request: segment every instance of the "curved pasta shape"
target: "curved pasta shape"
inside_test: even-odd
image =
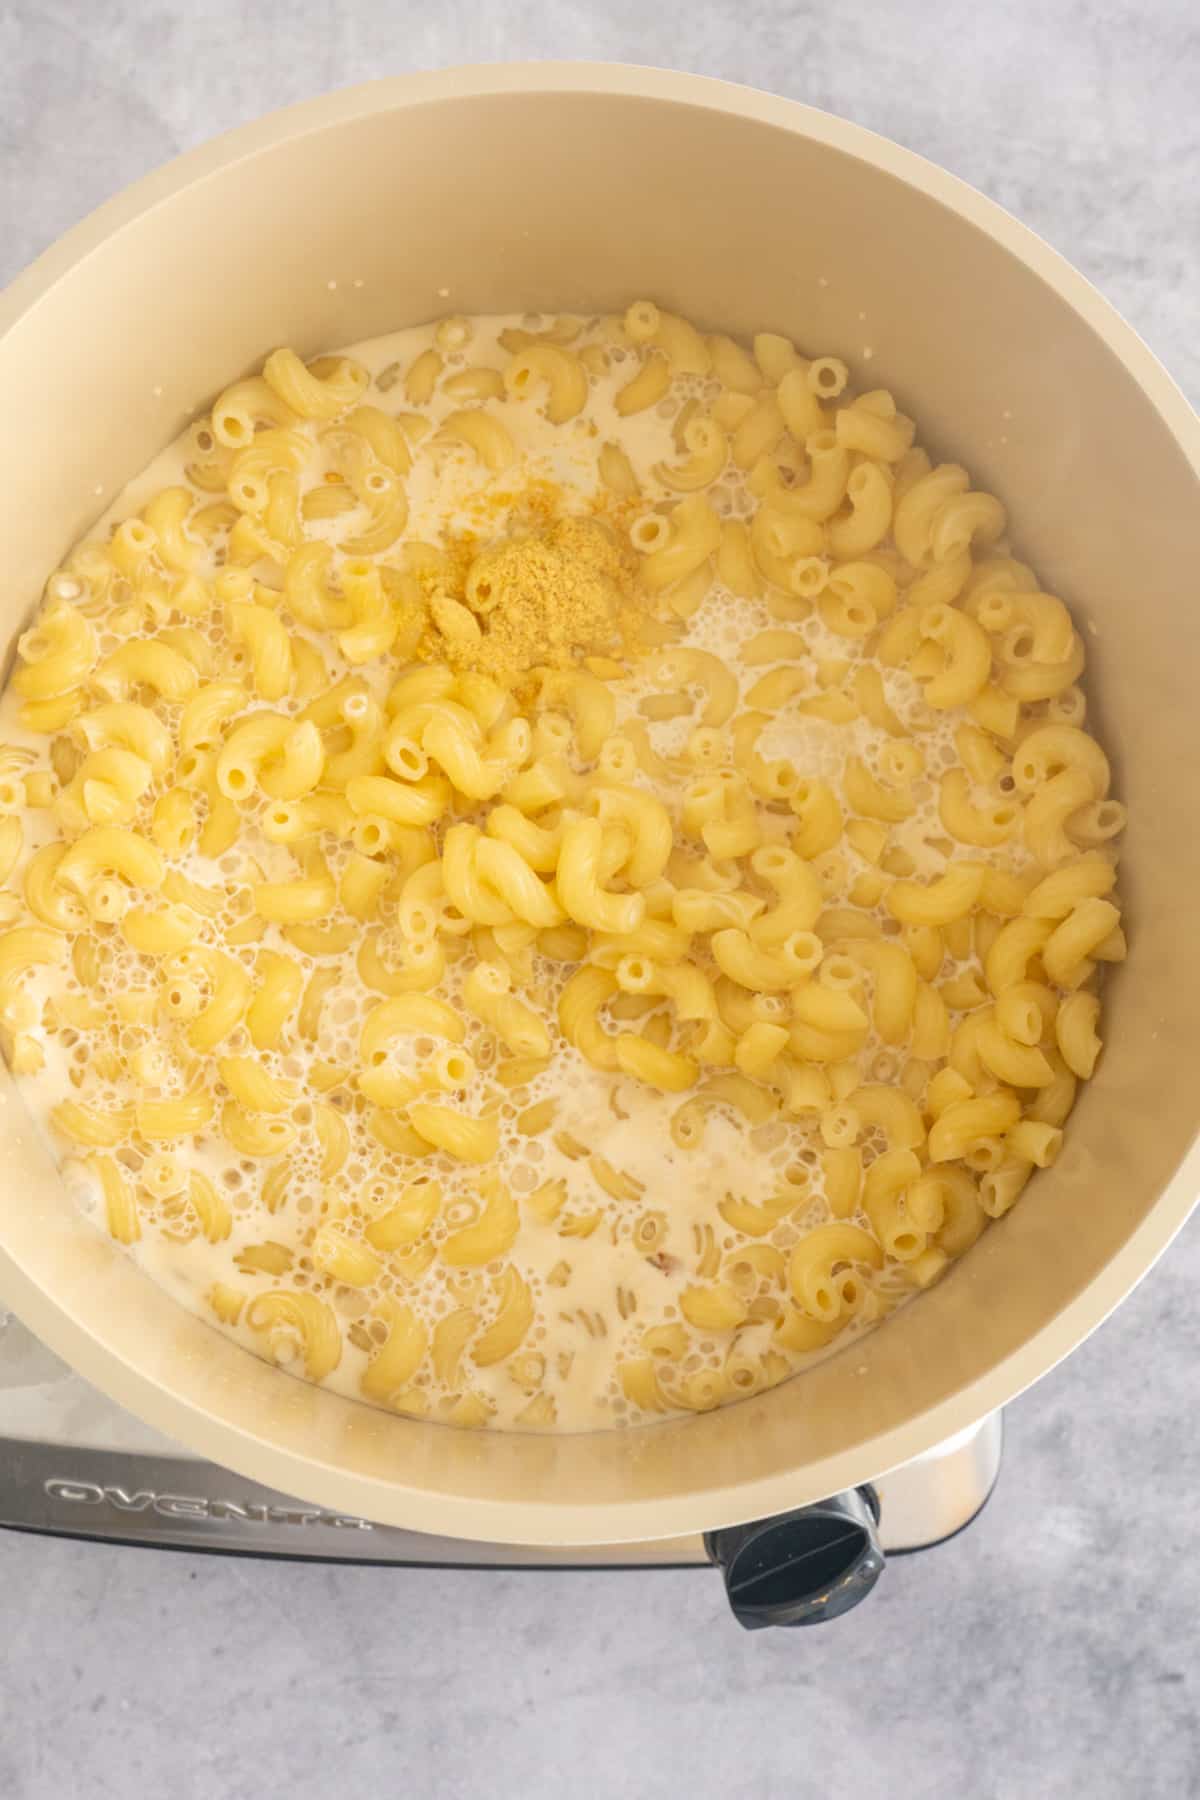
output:
[[[476,1338],[470,1350],[471,1360],[479,1367],[489,1367],[508,1360],[526,1338],[534,1319],[534,1304],[532,1291],[515,1268],[510,1264],[496,1281],[498,1304],[494,1319]]]
[[[931,1126],[928,1142],[930,1160],[937,1163],[959,1159],[975,1145],[990,1136],[1006,1132],[1020,1118],[1020,1105],[1015,1095],[1002,1090],[993,1094],[973,1097],[952,1103]]]
[[[210,1052],[237,1028],[246,1012],[252,985],[249,975],[239,962],[211,948],[194,945],[177,954],[163,969],[168,998],[172,988],[200,973],[210,988],[208,1001],[189,1025],[186,1036],[189,1047],[198,1053]]]
[[[74,1101],[59,1102],[52,1111],[51,1120],[56,1130],[76,1145],[109,1148],[117,1146],[128,1133],[133,1120],[132,1109],[119,1109],[103,1112]]]
[[[289,609],[299,621],[314,630],[348,630],[355,623],[349,602],[344,596],[334,596],[329,580],[333,552],[330,544],[318,541],[302,544],[288,557],[284,573],[284,598]]]
[[[154,889],[162,886],[166,872],[162,857],[156,847],[139,834],[120,826],[103,825],[86,830],[66,851],[56,868],[56,880],[80,893],[86,893],[99,876],[118,875],[131,885]]]
[[[282,1155],[294,1147],[298,1136],[295,1124],[283,1119],[252,1114],[237,1102],[229,1102],[222,1110],[220,1124],[222,1135],[242,1155],[254,1158],[264,1158]]]
[[[235,1101],[246,1111],[277,1114],[287,1111],[294,1098],[294,1090],[289,1086],[284,1086],[253,1058],[245,1056],[229,1056],[218,1059],[218,1067],[222,1080]]]
[[[588,671],[575,670],[567,673],[557,671],[543,679],[542,694],[543,700],[564,703],[572,721],[579,756],[586,762],[596,761],[614,731],[616,719],[616,705],[608,686]],[[552,723],[547,717],[539,721],[538,732],[544,734]]]
[[[637,931],[645,915],[645,898],[640,892],[623,895],[610,892],[601,886],[600,876],[603,854],[603,830],[600,820],[576,818],[564,827],[556,875],[556,889],[559,900],[568,917],[590,929],[619,933]]]
[[[251,889],[254,911],[263,919],[290,927],[324,918],[333,906],[337,893],[331,877],[326,875],[277,883],[257,883]]]
[[[930,552],[935,563],[943,564],[978,545],[989,546],[1004,534],[1007,524],[1007,515],[1004,506],[993,496],[983,492],[952,493],[933,514],[930,527]]]
[[[984,960],[984,969],[987,983],[993,994],[1000,995],[1005,989],[1027,980],[1029,962],[1042,951],[1054,929],[1052,921],[1035,918],[1017,918],[1006,923],[993,940]]]
[[[141,1225],[133,1189],[120,1167],[111,1157],[93,1156],[86,1159],[84,1165],[99,1182],[104,1203],[106,1228],[115,1241],[128,1245],[140,1241]]]
[[[810,559],[818,559],[825,547],[825,533],[820,522],[791,506],[791,490],[786,497],[779,491],[770,492],[757,509],[749,525],[748,542],[755,566],[765,580],[804,602],[795,612],[798,617],[809,611],[808,602],[819,592],[823,582],[816,583],[811,591],[806,585],[805,572],[810,569]],[[829,573],[823,562],[819,567]],[[778,610],[774,600],[771,608]]]
[[[385,1253],[408,1248],[424,1237],[438,1216],[442,1198],[441,1188],[435,1181],[411,1183],[404,1191],[399,1201],[385,1212],[369,1222],[364,1229],[364,1237],[373,1249]]]
[[[926,704],[942,710],[965,706],[983,690],[991,673],[992,653],[990,641],[978,623],[967,614],[947,605],[935,602],[921,610],[919,622],[922,639],[941,647],[945,656],[945,666],[924,683],[923,694]]]
[[[203,1129],[211,1119],[215,1109],[211,1094],[201,1088],[175,1099],[163,1100],[137,1099],[134,1104],[134,1121],[137,1135],[152,1142],[190,1136]]]
[[[380,738],[383,711],[371,695],[353,682],[346,682],[325,699],[336,708],[329,723],[338,732],[349,736],[349,745],[326,756],[321,782],[324,788],[344,788],[355,775],[380,773],[383,766]],[[324,729],[321,719],[312,717],[314,710],[322,710],[315,701],[306,711],[305,718]]]
[[[511,993],[511,974],[493,965],[480,963],[468,973],[463,986],[463,1001],[468,1010],[491,1027],[516,1056],[548,1057],[551,1050],[550,1033],[543,1018]]]
[[[314,1295],[277,1288],[254,1298],[246,1312],[246,1322],[252,1331],[265,1335],[269,1354],[278,1362],[288,1362],[302,1355],[306,1377],[313,1382],[323,1381],[339,1364],[343,1349],[341,1331],[332,1308]]]
[[[1004,1147],[1007,1154],[1006,1161],[1010,1158],[1041,1168],[1051,1167],[1058,1160],[1063,1140],[1062,1130],[1045,1122],[1022,1118],[1005,1134]]]
[[[325,420],[335,418],[358,400],[369,383],[368,371],[348,358],[323,359],[307,367],[293,351],[282,347],[271,353],[264,362],[262,378],[270,389],[289,410],[301,418]]]
[[[585,963],[566,983],[558,1002],[558,1022],[563,1035],[593,1066],[614,1073],[619,1066],[615,1039],[604,1028],[600,1021],[600,1010],[618,989],[617,978],[610,970]]]
[[[240,722],[228,735],[216,761],[216,782],[221,793],[230,800],[245,801],[260,790],[282,800],[299,799],[312,790],[320,780],[325,758],[320,732],[312,721],[297,722],[279,713],[258,713]]]
[[[1060,665],[1073,658],[1078,642],[1068,609],[1058,597],[1020,586],[1020,566],[1015,564],[1011,571],[1002,569],[1003,578],[971,589],[970,608],[984,629],[1002,638],[1002,650],[1008,660],[1043,665]]]
[[[426,776],[415,781],[397,780],[383,775],[356,775],[347,780],[345,792],[351,811],[358,816],[369,814],[404,825],[426,826],[444,816],[451,799],[450,783],[443,778]]]
[[[511,1193],[499,1180],[494,1179],[480,1185],[485,1197],[483,1209],[475,1222],[447,1236],[440,1248],[441,1260],[456,1268],[475,1268],[482,1267],[507,1253],[515,1241],[520,1225],[519,1211]]]
[[[882,389],[860,397],[854,402],[837,408],[832,419],[837,441],[846,449],[888,463],[897,463],[911,447],[914,431],[913,424],[898,417],[892,396]]]
[[[458,1383],[462,1356],[479,1323],[477,1313],[467,1308],[459,1308],[438,1321],[432,1333],[431,1360],[436,1379],[447,1389],[454,1388]]]
[[[137,908],[125,914],[120,927],[122,935],[131,948],[145,955],[169,955],[185,949],[196,940],[200,930],[200,918],[186,906],[173,903],[159,909]]]
[[[96,634],[89,620],[71,606],[51,606],[33,628],[18,637],[18,651],[24,663],[13,674],[12,683],[16,692],[31,702],[51,700],[73,692],[93,673],[98,653]]]
[[[792,1251],[788,1267],[788,1285],[796,1305],[804,1314],[822,1324],[834,1324],[846,1311],[845,1299],[834,1275],[840,1267],[879,1269],[883,1262],[883,1250],[873,1235],[860,1227],[840,1222],[818,1227],[806,1234]]]
[[[1107,897],[1116,883],[1116,870],[1112,863],[1099,856],[1088,856],[1080,859],[1046,876],[1034,886],[1023,901],[1022,910],[1030,916],[1058,920],[1065,918],[1080,900],[1091,897]]]
[[[668,391],[671,381],[671,366],[667,359],[656,351],[650,351],[644,358],[638,371],[614,396],[614,405],[620,416],[630,416],[657,404]]]
[[[224,724],[245,709],[248,696],[239,681],[227,680],[207,683],[197,689],[183,705],[178,730],[179,747],[184,756],[181,761],[186,762],[186,755],[215,750],[220,746]]]
[[[892,941],[865,938],[847,941],[846,953],[872,973],[874,988],[871,1012],[876,1031],[885,1044],[897,1044],[906,1041],[911,1028],[917,993],[917,976],[911,955],[903,945]]]
[[[251,440],[259,424],[283,427],[293,425],[299,416],[261,375],[238,381],[224,390],[214,403],[211,412],[213,433],[219,445],[232,449],[240,448]]]
[[[945,830],[956,842],[975,848],[991,848],[1012,840],[1022,827],[1022,808],[1005,795],[980,806],[972,801],[970,778],[965,768],[953,768],[944,772],[939,783],[939,818]]]
[[[805,778],[797,782],[791,794],[789,804],[798,821],[792,839],[792,848],[802,857],[812,860],[832,848],[841,838],[843,830],[843,814],[836,795],[828,782],[819,778]]]
[[[440,428],[442,433],[472,450],[480,463],[493,472],[498,472],[510,466],[516,458],[516,450],[510,435],[500,420],[482,408],[455,410],[444,419]]]
[[[504,387],[508,394],[520,399],[539,383],[547,388],[546,417],[551,423],[562,424],[577,416],[583,409],[588,397],[588,382],[586,369],[578,357],[564,346],[547,343],[530,344],[518,351],[504,373]]]
[[[811,865],[792,849],[775,843],[754,851],[750,858],[750,868],[756,876],[774,890],[778,901],[771,910],[751,922],[748,929],[755,943],[769,949],[779,944],[795,932],[810,932],[815,928],[825,905],[825,895],[819,879]]]
[[[668,1410],[671,1403],[661,1389],[659,1382],[659,1369],[653,1356],[621,1359],[618,1363],[616,1373],[625,1399],[639,1410],[650,1413],[660,1413]]]
[[[925,884],[909,881],[897,881],[886,891],[886,904],[893,917],[905,924],[925,926],[942,926],[967,916],[979,902],[987,872],[986,864],[953,863],[940,878]]]
[[[408,1120],[420,1137],[435,1148],[462,1162],[483,1163],[490,1161],[496,1153],[499,1139],[498,1125],[494,1115],[473,1118],[446,1106],[424,1101],[413,1101],[408,1108]]]
[[[699,1066],[692,1058],[663,1048],[647,1039],[628,1034],[619,1034],[614,1042],[617,1065],[622,1072],[664,1092],[681,1092],[694,1084],[699,1074]]]
[[[342,540],[341,547],[350,557],[359,558],[377,555],[393,546],[408,524],[409,506],[405,488],[395,470],[378,465],[350,478],[360,505],[366,509],[369,519],[365,526]]]
[[[903,1262],[912,1262],[926,1246],[927,1233],[912,1216],[906,1205],[907,1194],[921,1173],[920,1159],[910,1149],[891,1149],[875,1159],[866,1172],[862,1193],[862,1207],[870,1221],[872,1230],[886,1254]]]
[[[626,332],[633,342],[639,344],[651,342],[664,352],[673,370],[683,374],[707,375],[711,367],[711,356],[706,342],[694,325],[684,318],[662,310],[649,301],[639,301],[630,306],[625,315],[624,323]]]
[[[91,682],[112,701],[125,701],[136,688],[149,687],[165,702],[178,702],[187,698],[198,685],[197,670],[185,656],[162,641],[138,639],[126,643],[106,657],[94,670]]]
[[[445,968],[445,953],[437,939],[401,943],[397,965],[393,966],[382,954],[384,935],[379,932],[368,932],[363,937],[356,958],[356,966],[360,978],[368,989],[390,995],[427,991],[436,987],[442,978]]]
[[[913,816],[917,809],[911,790],[911,784],[895,787],[886,786],[875,778],[862,760],[856,757],[847,757],[843,776],[843,791],[847,802],[852,811],[864,817],[897,824]]]
[[[431,760],[439,765],[459,792],[473,799],[488,799],[500,792],[528,757],[530,742],[528,724],[517,720],[497,734],[497,739],[485,747],[478,746],[456,718],[440,710],[425,725],[421,739],[421,746]]]
[[[26,905],[37,920],[56,931],[77,931],[86,925],[88,918],[87,907],[79,896],[60,887],[56,880],[58,868],[66,852],[66,845],[54,842],[45,845],[30,858],[25,868],[23,890]]]
[[[252,660],[255,690],[262,699],[276,701],[284,697],[291,685],[292,669],[291,647],[287,631],[277,612],[267,607],[248,602],[233,602],[228,608],[231,625],[236,636],[247,645]]]
[[[883,465],[869,461],[861,463],[851,471],[846,480],[845,500],[850,509],[848,518],[834,517],[828,524],[828,544],[833,555],[843,561],[852,561],[863,556],[877,546],[887,534],[892,520],[893,500],[890,474]]]
[[[429,1340],[428,1331],[412,1307],[390,1299],[382,1299],[373,1309],[373,1316],[386,1324],[388,1333],[385,1343],[374,1355],[360,1378],[360,1388],[366,1397],[385,1407],[393,1406],[412,1380],[425,1358]]]
[[[403,429],[395,418],[373,405],[365,404],[358,406],[339,421],[338,430],[359,436],[369,447],[379,461],[399,474],[407,474],[412,466],[412,456]]]
[[[256,974],[259,986],[244,1015],[254,1048],[263,1050],[275,1048],[280,1042],[286,1022],[298,1004],[303,986],[303,975],[299,966],[292,958],[270,950],[259,951],[256,961]]]
[[[737,678],[725,662],[712,653],[692,648],[679,648],[667,652],[658,659],[653,672],[657,679],[685,686],[699,686],[704,696],[704,704],[699,716],[700,725],[719,728],[730,719],[737,705],[739,694]]]
[[[113,746],[129,751],[148,764],[156,777],[162,777],[171,767],[173,756],[171,734],[166,726],[149,708],[131,701],[101,704],[74,718],[69,725],[70,736],[79,740],[92,752]]]
[[[1120,911],[1110,901],[1096,897],[1079,899],[1069,916],[1056,926],[1041,951],[1043,965],[1049,979],[1062,986],[1068,985],[1088,957],[1102,957],[1107,942],[1120,930]],[[1123,945],[1112,960],[1120,960],[1124,953]]]
[[[721,520],[702,495],[694,494],[679,502],[670,513],[666,542],[649,550],[642,562],[640,577],[643,586],[651,595],[663,592],[695,572],[718,551],[722,534]]]
[[[683,449],[687,453],[684,460],[675,464],[660,462],[654,465],[652,472],[661,485],[678,492],[694,492],[709,486],[718,479],[728,459],[729,445],[725,433],[711,417],[698,415],[689,420],[683,431]]]
[[[196,805],[192,795],[180,789],[174,789],[161,795],[154,803],[150,826],[151,835],[158,847],[168,856],[179,857],[185,854],[197,835],[197,820]]]
[[[188,1205],[198,1221],[202,1234],[209,1243],[222,1243],[231,1236],[233,1219],[231,1210],[207,1176],[194,1170],[187,1178],[186,1188]]]
[[[932,470],[915,481],[897,501],[893,521],[893,535],[899,552],[913,568],[922,569],[932,560],[934,523],[946,502],[968,492],[970,481],[966,470],[955,464],[946,464]]]
[[[556,869],[562,834],[561,823],[552,828],[537,824],[510,803],[503,803],[490,810],[486,827],[488,834],[512,845],[531,868],[542,874],[553,874]]]
[[[1078,992],[1067,997],[1058,1009],[1055,1019],[1055,1040],[1063,1060],[1072,1074],[1080,1079],[1090,1079],[1103,1046],[1097,1030],[1100,1008],[1099,999],[1093,994]]]
[[[358,1088],[376,1105],[390,1107],[404,1106],[420,1088],[420,1080],[387,1066],[391,1045],[400,1037],[434,1035],[453,1045],[462,1045],[466,1035],[465,1025],[460,1015],[446,1002],[426,993],[409,992],[382,1001],[370,1011],[362,1028],[359,1047],[363,1066],[358,1077]]]
[[[1024,704],[1052,700],[1069,692],[1082,674],[1086,660],[1082,639],[1074,632],[1070,650],[1062,661],[1042,663],[1021,658],[1012,660],[999,676],[999,685],[1004,694]]]
[[[362,1243],[346,1235],[334,1226],[327,1224],[321,1226],[315,1234],[310,1253],[314,1268],[348,1288],[368,1288],[381,1275],[382,1263]]]
[[[136,814],[141,800],[152,782],[153,771],[149,762],[127,749],[111,746],[86,756],[71,780],[61,791],[55,803],[55,812],[66,830],[81,830],[90,824],[127,824]]]
[[[1036,1046],[1022,1043],[1007,1034],[993,1016],[981,1021],[975,1035],[975,1046],[982,1065],[998,1080],[1012,1086],[1035,1088],[1047,1085],[1054,1079],[1053,1069],[1044,1054]]]
[[[446,896],[466,919],[477,925],[497,926],[511,923],[515,916],[507,900],[483,878],[476,851],[485,839],[477,826],[465,824],[451,826],[443,840],[441,876]]]
[[[789,1031],[793,1052],[812,1062],[834,1062],[855,1054],[862,1046],[870,1030],[871,1019],[852,994],[811,983],[794,992],[791,1003],[793,1020]]]
[[[771,992],[795,988],[808,979],[820,962],[824,948],[813,932],[799,930],[791,932],[771,952],[758,947],[747,932],[736,928],[728,928],[714,932],[710,940],[711,951],[719,969],[732,980],[751,990]]]
[[[863,1129],[876,1127],[884,1133],[889,1149],[916,1150],[924,1143],[926,1134],[920,1110],[913,1099],[901,1088],[883,1084],[868,1084],[854,1089],[847,1101]]]
[[[673,848],[674,834],[670,816],[662,802],[642,789],[625,786],[596,785],[590,790],[589,803],[604,827],[615,825],[623,827],[629,838],[629,851],[613,873],[622,875],[634,889],[647,889],[664,874]],[[561,860],[561,837],[558,855]]]
[[[768,459],[786,433],[787,425],[776,395],[769,389],[762,389],[737,420],[731,439],[731,450],[734,463],[742,471],[769,466]]]
[[[479,875],[502,899],[513,917],[537,929],[552,927],[562,921],[565,915],[554,894],[512,845],[487,836],[480,836],[474,841],[475,863]]]
[[[744,1323],[748,1315],[748,1308],[733,1288],[725,1283],[714,1283],[706,1286],[695,1286],[684,1289],[679,1300],[680,1310],[689,1323],[702,1330],[734,1330]]]

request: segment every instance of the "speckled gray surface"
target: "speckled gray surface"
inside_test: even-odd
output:
[[[0,1538],[0,1793],[12,1800],[166,1794],[177,1800],[259,1800],[358,1791],[442,1800],[549,1795],[793,1799],[837,1793],[863,1800],[1183,1799],[1200,1793],[1196,1616],[1200,1613],[1200,1434],[1195,1415],[1200,1229],[1194,1224],[1116,1318],[1010,1412],[1007,1460],[996,1497],[972,1531],[935,1553],[893,1565],[868,1607],[817,1633],[742,1635],[728,1618],[716,1579],[700,1571],[632,1576],[430,1573],[259,1565],[22,1538]],[[948,166],[1030,222],[1091,277],[1143,333],[1196,404],[1200,397],[1196,310],[1200,289],[1200,17],[1194,0],[989,0],[901,5],[885,0],[692,0],[414,5],[368,0],[199,0],[199,4],[12,0],[0,10],[0,278],[6,279],[84,212],[139,174],[219,129],[333,85],[453,61],[560,55],[672,64],[773,88],[865,123]]]

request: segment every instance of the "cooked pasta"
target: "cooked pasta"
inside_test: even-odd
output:
[[[1125,956],[1112,840],[1125,822],[1106,755],[1084,727],[1083,645],[1068,608],[1010,553],[1006,510],[957,464],[933,464],[886,390],[859,391],[847,366],[768,331],[744,346],[640,299],[613,318],[449,318],[311,362],[277,349],[137,481],[49,580],[0,713],[0,1047],[95,1224],[216,1328],[296,1374],[397,1413],[463,1428],[588,1429],[706,1410],[779,1383],[932,1284],[1071,1147],[1067,1114],[1102,1057],[1101,977]]]

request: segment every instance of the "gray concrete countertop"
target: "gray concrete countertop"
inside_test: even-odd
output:
[[[629,1575],[356,1570],[165,1555],[24,1537],[0,1537],[0,1794],[8,1800],[85,1800],[163,1794],[174,1800],[270,1800],[355,1792],[430,1800],[719,1797],[968,1800],[1181,1800],[1200,1793],[1196,1619],[1200,1611],[1200,1434],[1191,1400],[1200,1345],[1200,1227],[1193,1225],[1129,1302],[1085,1347],[1013,1408],[1001,1487],[978,1524],[947,1547],[892,1565],[870,1605],[820,1632],[744,1636],[729,1619],[716,1577],[700,1571]],[[671,64],[774,89],[860,121],[951,168],[1030,223],[1089,275],[1144,335],[1194,402],[1200,401],[1200,17],[1195,0],[927,0],[920,6],[882,0],[658,0],[385,4],[385,0],[109,0],[12,0],[0,10],[0,280],[8,277],[96,203],[185,147],[271,108],[350,81],[454,61],[566,56]]]

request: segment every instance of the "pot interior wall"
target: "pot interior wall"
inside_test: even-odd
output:
[[[260,1364],[173,1305],[76,1217],[9,1085],[2,1090],[0,1280],[33,1326],[95,1377],[201,1449],[270,1478],[261,1445],[307,1460],[306,1496],[329,1497],[348,1473],[376,1485],[376,1516],[474,1529],[455,1501],[492,1505],[477,1534],[571,1538],[576,1508],[701,1496],[788,1474],[794,1501],[820,1494],[830,1460],[860,1450],[866,1478],[875,1443],[981,1379],[1066,1308],[1125,1245],[1184,1156],[1194,1132],[1195,1096],[1179,1075],[1200,1057],[1196,938],[1183,914],[1200,826],[1197,784],[1187,779],[1197,687],[1197,630],[1179,573],[1200,563],[1200,493],[1194,471],[1141,387],[1099,335],[1020,260],[954,210],[853,153],[711,103],[698,83],[689,103],[602,92],[484,94],[391,108],[369,94],[337,124],[281,123],[276,140],[165,195],[66,271],[0,344],[4,635],[13,639],[50,568],[113,492],[229,380],[282,341],[310,353],[454,310],[615,308],[642,294],[730,332],[784,331],[814,352],[836,352],[918,418],[926,441],[1009,502],[1018,550],[1086,624],[1093,706],[1131,812],[1125,882],[1134,954],[1108,988],[1107,1054],[1079,1105],[1062,1160],[935,1290],[871,1338],[772,1394],[695,1421],[589,1438],[479,1437],[397,1419],[306,1387]],[[521,1511],[533,1495],[548,1511],[536,1526]]]

